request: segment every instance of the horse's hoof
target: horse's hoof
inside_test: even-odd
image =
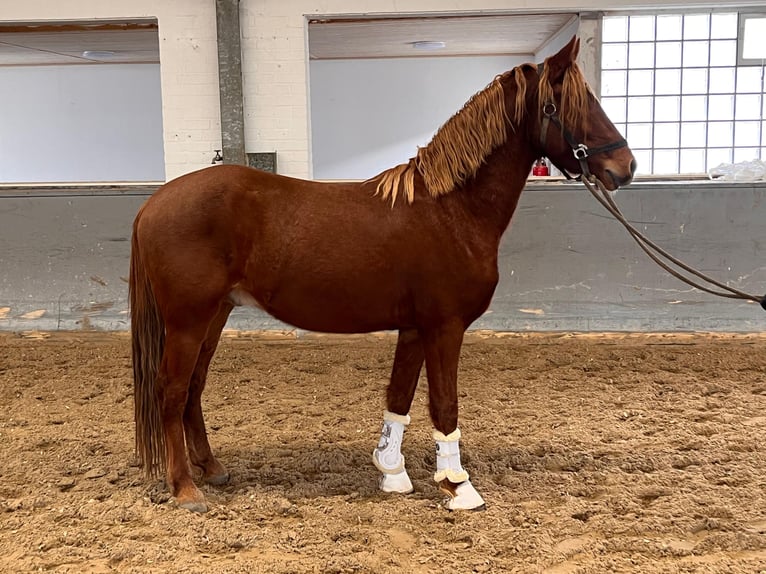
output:
[[[470,480],[467,480],[454,487],[454,492],[446,489],[450,497],[446,499],[444,505],[449,511],[458,510],[469,510],[478,511],[486,509],[486,503],[470,482]]]
[[[405,469],[399,473],[393,474],[383,473],[380,479],[379,487],[383,492],[394,493],[409,494],[415,490]]]
[[[204,513],[208,511],[208,507],[205,501],[187,501],[185,502],[178,502],[178,507],[192,512],[200,513]]]
[[[230,479],[230,474],[228,473],[206,476],[203,478],[204,482],[211,485],[218,486],[224,485],[228,483]]]
[[[201,513],[207,512],[208,508],[204,494],[193,484],[192,486],[176,492],[175,497],[176,505],[180,508],[188,510],[192,512]]]

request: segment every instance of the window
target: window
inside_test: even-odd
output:
[[[601,103],[607,113],[627,139],[637,159],[639,174],[680,174],[703,173],[719,164],[766,158],[766,123],[764,119],[764,59],[762,38],[766,33],[766,14],[739,14],[734,12],[699,13],[604,16],[603,24]]]

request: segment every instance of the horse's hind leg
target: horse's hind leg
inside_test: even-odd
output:
[[[380,488],[386,492],[410,493],[413,487],[405,468],[401,447],[405,427],[409,424],[409,412],[424,360],[423,346],[416,330],[403,330],[399,333],[390,383],[387,392],[387,409],[384,415],[383,427],[378,445],[373,454],[373,463],[382,473]]]
[[[179,506],[193,511],[202,512],[207,510],[204,496],[193,482],[186,454],[183,418],[188,399],[190,383],[207,331],[208,321],[197,321],[193,324],[181,324],[166,323],[165,348],[157,380],[161,401],[161,413],[165,437],[166,457],[166,469],[168,485]]]
[[[191,380],[187,402],[183,417],[187,450],[191,464],[201,470],[203,480],[208,483],[217,485],[224,484],[228,481],[229,475],[225,468],[212,453],[208,440],[201,405],[201,397],[205,387],[208,369],[217,347],[221,333],[233,306],[228,303],[224,303],[208,329],[207,335],[202,345]]]

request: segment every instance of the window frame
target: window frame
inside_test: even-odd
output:
[[[757,19],[766,20],[766,10],[738,10],[738,36],[737,59],[737,66],[763,66],[766,61],[766,55],[762,58],[745,58],[743,54],[744,52],[745,26],[748,19]]]
[[[766,118],[762,112],[759,117],[757,142],[738,136],[736,125],[746,137],[752,139],[751,119],[738,117],[737,104],[752,96],[758,98],[760,110],[766,109],[766,90],[764,86],[765,62],[761,60],[741,62],[744,22],[750,17],[766,17],[766,10],[728,6],[715,8],[666,9],[633,11],[610,11],[602,13],[599,72],[602,79],[599,91],[603,103],[613,102],[622,118],[616,122],[631,144],[630,132],[648,124],[651,128],[648,140],[636,149],[637,154],[649,159],[650,166],[639,176],[657,178],[700,177],[720,162],[717,158],[729,158],[722,163],[741,162],[746,154],[766,161]],[[705,65],[687,63],[684,59],[670,66],[662,66],[659,61],[659,46],[678,42],[682,56],[690,41],[698,41],[684,33],[687,17],[696,15],[708,16],[707,36],[698,40],[708,44],[708,54]],[[692,94],[705,100],[704,122],[706,138],[693,147],[684,144],[681,134],[689,120],[685,119],[682,100]],[[666,70],[675,73],[680,77],[691,71],[705,77],[705,89],[699,93],[689,94],[681,79],[677,93],[658,92],[656,76]],[[677,125],[679,133],[674,146],[657,140],[657,133],[671,133],[672,128],[667,121],[657,118],[658,99],[676,97],[679,103],[678,118],[669,121]],[[761,67],[761,90],[752,93],[739,84],[740,68],[747,67]],[[677,40],[662,36],[658,31],[658,16],[681,16],[681,32]],[[650,94],[631,93],[629,74],[638,70],[650,72],[652,76]],[[652,16],[651,39],[631,38],[631,17]],[[631,104],[638,102],[637,98],[652,98],[651,118],[647,121],[631,120]],[[654,50],[654,58],[651,66],[631,63],[631,48],[651,44]],[[605,35],[604,20],[615,17],[627,17],[623,39]],[[731,118],[717,118],[711,112],[711,102],[721,101],[727,97],[732,103]],[[625,84],[615,92],[608,93],[609,86],[604,85],[603,76],[611,72],[626,75]],[[621,48],[624,44],[626,52],[624,61],[611,66],[603,55],[610,45]],[[736,23],[728,22],[727,34],[718,36],[715,32],[713,15],[735,15]],[[729,43],[729,62],[715,63],[712,41]],[[710,79],[711,71],[718,76],[725,75],[729,69],[733,79],[730,86],[722,88]],[[721,143],[707,135],[727,131],[732,131],[729,141]],[[694,155],[693,168],[685,169],[685,159]],[[700,164],[703,171],[690,171]],[[665,162],[661,159],[666,156],[669,160]]]

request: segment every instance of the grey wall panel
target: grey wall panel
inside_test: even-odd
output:
[[[124,329],[128,328],[127,305],[127,283],[131,224],[136,211],[150,191],[135,193],[91,192],[84,190],[0,195],[0,308],[9,308],[0,319],[0,328],[17,330],[30,329],[52,330],[89,328]]]
[[[477,329],[507,330],[648,331],[688,330],[753,332],[766,330],[766,315],[757,304],[721,299],[695,291],[669,276],[644,255],[626,233],[579,184],[532,185],[523,195],[511,228],[503,239],[500,256],[501,281],[489,311],[472,326]],[[0,330],[127,329],[127,279],[131,224],[136,212],[152,188],[131,188],[0,191]],[[695,184],[637,184],[619,192],[616,199],[627,216],[657,242],[688,263],[748,292],[766,292],[766,184]],[[285,329],[290,328],[253,309],[236,309],[228,327],[242,329]]]
[[[628,330],[632,331],[685,330],[762,331],[766,325],[766,313],[756,304],[718,298],[693,289],[670,276],[643,253],[620,224],[600,206],[580,184],[566,184],[548,191],[526,192],[501,249],[501,282],[490,310],[476,325],[497,330]],[[680,259],[730,285],[759,295],[766,291],[766,187],[743,184],[726,186],[712,184],[636,185],[619,192],[616,198],[626,216],[644,233]]]

